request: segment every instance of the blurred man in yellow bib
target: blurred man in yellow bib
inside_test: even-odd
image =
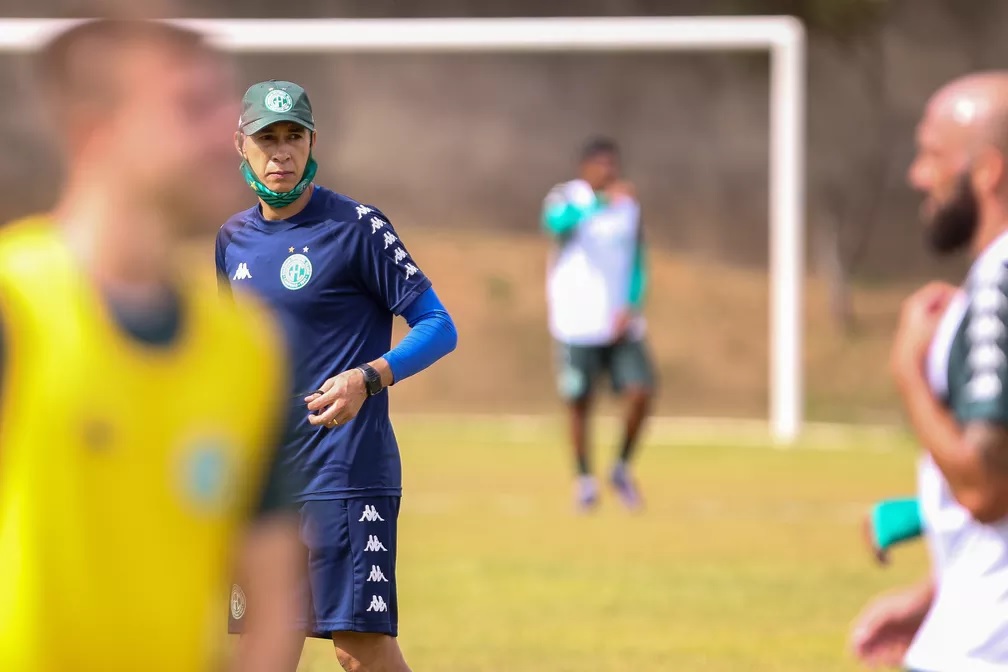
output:
[[[230,132],[238,113],[228,64],[195,33],[158,22],[102,20],[81,24],[57,36],[41,53],[39,75],[54,127],[61,132],[68,165],[63,192],[53,214],[16,222],[0,231],[0,671],[200,672],[225,670],[225,621],[221,616],[236,569],[252,604],[270,604],[270,610],[246,614],[246,635],[235,669],[268,670],[288,668],[299,652],[301,637],[287,628],[298,606],[290,600],[301,563],[297,532],[274,461],[284,419],[276,416],[287,394],[281,344],[270,320],[256,305],[219,302],[213,277],[177,268],[187,241],[211,234],[242,192],[218,177],[234,171]]]

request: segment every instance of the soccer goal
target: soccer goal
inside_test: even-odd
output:
[[[805,36],[802,24],[792,17],[634,17],[630,18],[461,19],[398,19],[178,20],[181,24],[206,32],[220,47],[237,52],[557,52],[704,51],[768,51],[770,56],[770,257],[770,428],[773,440],[787,445],[797,438],[803,421],[802,287],[804,268]],[[8,19],[0,21],[0,50],[29,51],[74,20]]]

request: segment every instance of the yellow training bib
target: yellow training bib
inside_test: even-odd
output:
[[[163,347],[142,344],[120,331],[99,294],[76,266],[55,224],[43,217],[19,222],[0,232],[0,668],[4,672],[204,672],[219,664],[227,626],[226,613],[234,542],[249,514],[273,455],[279,410],[283,407],[283,365],[274,327],[261,309],[241,304],[221,304],[213,284],[184,289],[182,327],[174,345]]]

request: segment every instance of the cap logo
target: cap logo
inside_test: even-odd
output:
[[[285,91],[281,89],[273,89],[266,96],[264,102],[267,109],[275,113],[284,113],[289,111],[293,108],[294,104],[292,97]]]

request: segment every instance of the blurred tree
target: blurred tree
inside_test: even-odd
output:
[[[808,186],[810,197],[816,199],[824,216],[817,226],[810,229],[817,265],[829,284],[830,310],[837,327],[848,332],[856,325],[849,284],[852,272],[864,255],[881,214],[881,208],[892,161],[891,143],[887,140],[893,121],[887,94],[887,64],[884,52],[884,29],[899,0],[729,0],[726,6],[734,13],[793,15],[803,21],[814,44],[820,48],[831,50],[857,71],[868,107],[866,117],[871,122],[860,129],[872,138],[869,152],[859,158],[850,152],[852,166],[840,172],[841,177],[829,177]],[[809,71],[815,68],[814,53]]]

